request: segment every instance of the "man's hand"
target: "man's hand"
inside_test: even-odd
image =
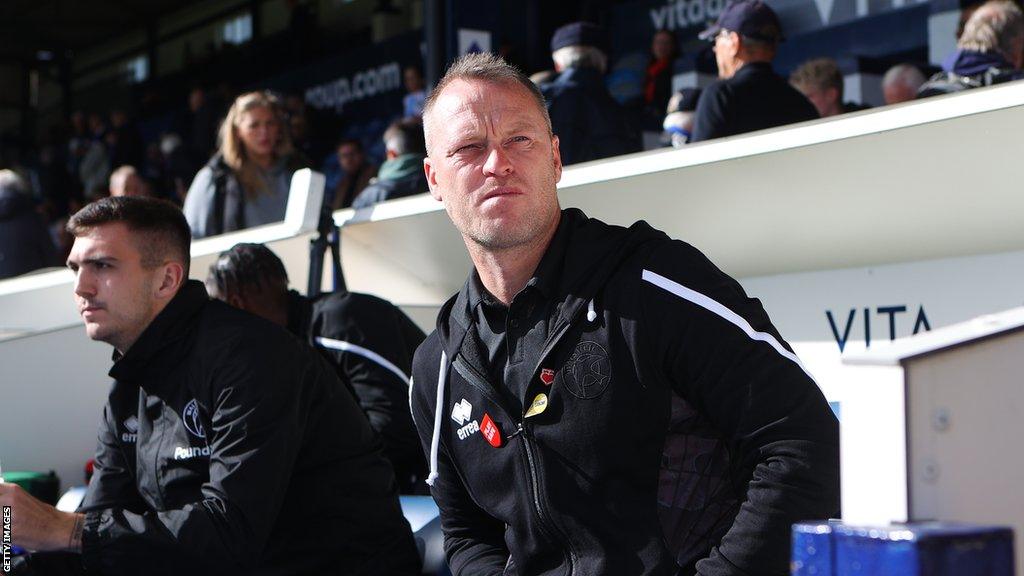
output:
[[[80,552],[82,528],[84,523],[84,515],[62,512],[34,498],[18,486],[13,484],[0,484],[0,506],[11,506],[11,535],[14,544],[30,550],[39,551],[67,551]]]

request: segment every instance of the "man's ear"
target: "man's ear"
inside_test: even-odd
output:
[[[184,266],[182,263],[172,261],[162,265],[159,277],[159,283],[156,290],[156,297],[163,299],[170,299],[176,294],[186,279]]]
[[[562,174],[563,165],[560,156],[560,141],[557,135],[552,135],[552,149],[554,166],[555,176],[555,183],[559,182]]]
[[[235,308],[243,310],[248,310],[246,301],[244,297],[241,293],[236,292],[227,295],[224,299],[225,302]]]
[[[432,161],[429,155],[424,158],[423,163],[424,171],[430,193],[433,198],[437,201],[443,201],[442,194],[437,182],[437,174],[432,165]]]

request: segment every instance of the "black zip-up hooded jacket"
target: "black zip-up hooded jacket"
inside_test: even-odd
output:
[[[371,295],[346,291],[323,294],[311,300],[293,291],[288,292],[288,328],[293,334],[305,338],[327,358],[341,380],[351,386],[356,399],[383,443],[383,452],[394,468],[400,492],[404,494],[423,493],[426,465],[409,412],[408,395],[409,378],[414,351],[426,336],[413,321],[391,302]]]
[[[547,298],[547,319],[528,330],[546,330],[545,344],[525,350],[530,382],[504,382],[504,390],[524,390],[521,412],[509,409],[480,359],[468,285],[441,308],[436,329],[416,352],[411,400],[414,421],[431,465],[432,493],[440,508],[448,560],[455,575],[573,575],[584,576],[788,574],[790,523],[830,517],[839,511],[838,424],[817,386],[771,324],[760,303],[695,249],[639,222],[628,229],[606,225],[572,209],[563,211],[560,226],[537,271],[554,296]]]
[[[419,560],[409,526],[401,512],[392,470],[381,454],[380,444],[351,394],[317,353],[273,323],[209,299],[201,283],[189,280],[109,373],[115,380],[100,428],[95,472],[80,510],[86,513],[82,558],[85,567],[103,574],[418,574]]]

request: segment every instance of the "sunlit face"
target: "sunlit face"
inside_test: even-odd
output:
[[[468,243],[492,252],[528,244],[551,233],[557,225],[559,214],[556,186],[562,171],[557,138],[550,135],[539,105],[524,87],[513,84],[500,84],[479,80],[456,80],[447,86],[437,99],[427,119],[429,156],[423,161],[430,191],[435,200],[443,202],[448,215]]]
[[[272,109],[268,107],[256,107],[241,113],[236,126],[239,136],[244,146],[247,155],[258,158],[271,156],[279,141],[281,126]]]
[[[159,312],[159,293],[163,278],[163,266],[147,269],[142,264],[142,256],[138,248],[139,239],[122,223],[112,223],[95,227],[86,234],[76,238],[66,264],[75,274],[74,296],[78,310],[85,324],[87,334],[91,339],[109,343],[122,352],[126,351]]]

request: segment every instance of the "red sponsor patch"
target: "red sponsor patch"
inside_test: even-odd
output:
[[[550,386],[555,378],[555,374],[554,370],[547,368],[543,368],[540,373],[540,379],[545,385]]]
[[[483,436],[493,447],[497,448],[502,445],[502,440],[500,431],[489,415],[485,413],[480,426],[480,431]]]

